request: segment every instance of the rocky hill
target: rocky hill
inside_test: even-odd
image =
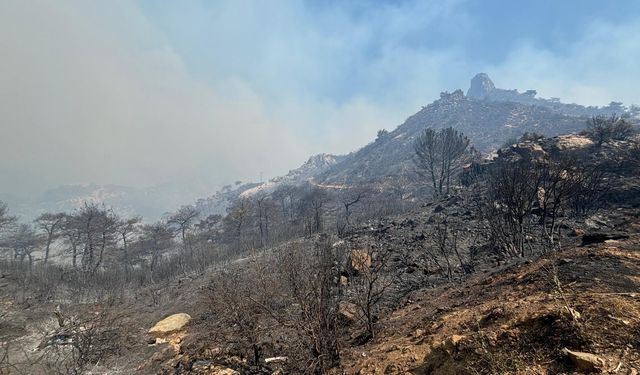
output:
[[[390,180],[414,171],[412,159],[414,139],[427,127],[437,128],[453,127],[467,135],[478,150],[486,152],[499,148],[505,141],[521,136],[524,132],[534,132],[549,136],[580,131],[584,126],[586,118],[561,114],[544,107],[512,102],[478,100],[464,95],[460,89],[450,93],[442,93],[440,98],[410,117],[396,129],[388,133],[381,133],[375,141],[357,151],[346,156],[344,160],[316,177],[317,182],[334,184],[341,183],[359,183],[371,181]]]
[[[137,278],[121,283],[135,268],[124,271],[74,274],[70,269],[33,267],[0,269],[0,373],[51,374],[82,364],[82,374],[198,374],[217,375],[308,373],[355,374],[550,374],[589,373],[636,374],[640,364],[640,267],[640,208],[639,140],[614,140],[598,146],[583,136],[567,135],[524,141],[501,149],[494,159],[469,168],[481,174],[505,163],[539,160],[528,166],[541,166],[543,161],[566,161],[577,155],[579,163],[560,171],[560,184],[571,183],[583,167],[596,166],[605,172],[597,181],[607,188],[597,195],[599,210],[576,214],[571,205],[563,206],[555,232],[561,240],[552,247],[536,247],[547,240],[541,236],[542,205],[546,192],[537,191],[527,199],[533,203],[527,213],[529,251],[522,255],[508,256],[490,238],[490,224],[476,198],[490,185],[481,183],[438,200],[415,205],[402,214],[373,217],[339,236],[323,233],[300,236],[247,253],[230,253],[216,262],[160,279],[160,270],[151,271],[154,281],[143,285]],[[308,365],[322,357],[311,343],[326,345],[325,341],[312,341],[322,333],[338,350],[330,368],[316,371]],[[370,290],[378,298],[371,309],[375,335],[364,335],[366,318],[360,305]],[[456,250],[438,251],[438,238]],[[324,155],[308,163],[326,165]],[[212,255],[223,255],[217,246]],[[178,263],[165,266],[179,270]],[[340,257],[324,258],[335,252]]]
[[[292,185],[297,186],[308,182],[318,175],[344,159],[344,156],[340,156],[322,153],[312,156],[300,167],[289,171],[286,175],[277,177],[263,183],[250,183],[238,184],[234,189],[230,186],[226,186],[215,194],[209,197],[198,200],[195,205],[204,218],[209,215],[216,214],[222,215],[226,213],[226,209],[231,205],[233,201],[242,198],[249,198],[261,194],[268,194],[280,187],[287,185]]]
[[[269,192],[283,184],[297,185],[309,181],[321,186],[336,187],[346,187],[365,184],[375,185],[378,190],[401,184],[410,184],[415,178],[415,168],[412,160],[414,139],[427,127],[438,128],[453,127],[467,135],[476,149],[485,153],[497,149],[507,141],[519,137],[526,132],[533,132],[548,136],[577,132],[583,129],[588,118],[594,115],[616,113],[632,114],[617,104],[609,107],[588,107],[572,104],[565,104],[555,100],[537,99],[532,91],[521,94],[513,90],[498,89],[486,74],[480,73],[472,79],[466,96],[462,90],[441,93],[441,98],[424,107],[392,131],[380,131],[376,139],[360,149],[345,156],[319,155],[312,157],[302,166],[286,175],[261,184],[243,185],[222,195],[218,194],[200,202],[208,201],[209,207],[217,207],[206,211],[222,213],[230,200],[242,194],[249,195],[259,191]]]
[[[586,117],[597,116],[624,115],[635,118],[640,117],[640,107],[633,105],[626,107],[620,102],[611,102],[609,105],[601,107],[593,106],[585,106],[573,103],[570,104],[561,102],[559,98],[552,98],[548,99],[536,97],[538,91],[531,89],[521,93],[516,89],[509,89],[509,90],[497,88],[486,73],[479,73],[471,79],[471,84],[467,92],[467,97],[482,100],[492,101],[513,102],[544,107],[565,115]]]

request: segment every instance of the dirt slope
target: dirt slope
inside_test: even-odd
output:
[[[640,367],[640,222],[636,217],[622,229],[631,235],[627,239],[574,247],[532,262],[517,262],[477,274],[463,284],[418,292],[406,305],[381,321],[382,330],[374,340],[365,346],[348,349],[343,356],[344,374],[399,374],[409,372],[415,374],[549,374],[582,372],[562,353],[563,348],[595,354],[603,361],[594,370],[606,373],[635,374]]]

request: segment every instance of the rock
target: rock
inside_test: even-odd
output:
[[[349,281],[348,277],[347,277],[343,275],[341,275],[340,278],[340,284],[344,286],[348,285]]]
[[[605,364],[604,360],[594,354],[582,352],[572,351],[566,348],[564,348],[562,352],[569,358],[575,367],[577,369],[581,371],[593,372],[594,371],[599,371]]]
[[[460,343],[465,337],[466,336],[456,335],[452,335],[444,341],[442,345],[442,349],[450,354],[456,351]]]
[[[240,372],[234,370],[226,367],[218,366],[213,366],[207,374],[208,375],[240,375]]]
[[[539,144],[530,142],[523,142],[511,146],[510,151],[518,155],[526,160],[531,160],[540,158],[546,154],[545,150]]]
[[[466,96],[476,99],[483,99],[491,92],[495,89],[495,85],[486,73],[477,73],[472,79],[468,90]]]
[[[351,259],[351,265],[354,270],[358,272],[366,272],[371,266],[372,262],[371,257],[366,250],[353,250],[350,257]]]
[[[399,366],[395,364],[390,364],[386,366],[384,370],[384,374],[396,374],[400,372],[401,370]]]
[[[573,134],[569,134],[567,135],[561,135],[557,137],[557,141],[556,145],[560,150],[577,149],[588,147],[594,145],[593,141],[588,138],[589,137]]]
[[[185,325],[191,320],[191,316],[185,313],[179,313],[177,314],[171,315],[162,320],[158,322],[150,329],[149,329],[148,333],[156,337],[164,337],[180,331],[184,328]]]
[[[354,323],[357,319],[357,315],[358,309],[356,305],[349,302],[343,301],[338,304],[338,315],[341,320],[345,323]]]

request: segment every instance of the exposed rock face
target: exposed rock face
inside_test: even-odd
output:
[[[471,99],[501,102],[510,102],[543,107],[547,108],[559,114],[571,116],[589,117],[599,115],[609,116],[616,113],[619,114],[627,113],[630,117],[637,117],[637,110],[630,110],[626,108],[619,102],[611,102],[608,106],[598,107],[590,106],[586,107],[578,104],[573,104],[562,103],[559,98],[552,98],[548,99],[536,97],[538,91],[531,89],[521,92],[516,89],[508,89],[496,88],[494,84],[486,73],[478,73],[471,81],[470,87],[467,92],[467,97]]]
[[[150,329],[149,329],[148,333],[156,337],[164,337],[178,332],[182,330],[187,323],[191,320],[191,316],[185,313],[179,313],[177,314],[171,315],[164,319],[158,322]]]
[[[479,73],[472,78],[470,87],[467,92],[467,96],[476,99],[484,99],[488,95],[495,89],[495,85],[486,73]]]

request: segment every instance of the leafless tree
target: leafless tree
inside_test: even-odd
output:
[[[366,194],[365,189],[349,189],[340,193],[338,198],[344,210],[342,220],[338,219],[336,221],[338,233],[341,234],[351,225],[351,217],[354,206],[362,201]]]
[[[270,234],[269,230],[272,222],[273,216],[275,210],[275,206],[271,198],[268,194],[261,194],[254,199],[255,204],[256,217],[257,225],[259,230],[260,242],[260,246],[263,247],[266,245],[269,240]]]
[[[144,258],[149,258],[149,270],[152,275],[152,277],[159,260],[166,251],[172,247],[173,241],[173,232],[167,224],[163,222],[158,222],[151,224],[143,225],[141,229],[141,237],[139,241],[139,253],[138,255]]]
[[[283,290],[295,308],[291,312],[291,323],[304,342],[302,348],[308,348],[308,356],[309,360],[306,372],[321,374],[333,367],[338,363],[340,356],[339,334],[337,330],[337,320],[338,306],[340,299],[340,290],[338,283],[340,273],[339,266],[344,260],[344,250],[339,247],[332,246],[330,237],[324,234],[312,249],[305,250],[291,246],[287,246],[280,249],[278,253],[277,269],[278,275],[283,284]]]
[[[324,225],[324,207],[328,200],[328,197],[325,191],[319,187],[311,185],[308,185],[303,188],[303,191],[299,201],[299,211],[303,219],[305,231],[309,235],[322,232]]]
[[[377,242],[361,249],[355,249],[350,252],[351,274],[349,278],[350,287],[353,293],[353,300],[359,311],[359,317],[364,325],[366,331],[361,340],[366,341],[374,337],[376,330],[375,324],[381,307],[381,303],[394,283],[394,279],[391,271],[389,268],[389,262],[393,254],[391,249],[383,246],[381,242]]]
[[[42,243],[42,238],[38,236],[35,230],[31,225],[24,223],[17,225],[17,226],[6,239],[6,247],[12,249],[14,254],[14,259],[18,259],[22,262],[26,257],[28,259],[30,267],[33,263],[32,253],[37,250]]]
[[[587,126],[584,132],[589,137],[595,142],[597,147],[601,147],[603,143],[609,142],[612,140],[624,140],[629,138],[634,132],[633,126],[625,119],[614,114],[610,117],[598,116],[594,116],[587,122]]]
[[[181,238],[185,251],[187,251],[193,256],[193,251],[189,236],[189,232],[196,221],[199,215],[199,211],[195,207],[191,206],[182,206],[178,211],[173,214],[168,218],[167,223],[170,225],[176,226],[178,230],[181,234]]]
[[[61,224],[61,235],[64,240],[64,243],[68,246],[67,250],[71,255],[72,265],[74,269],[77,267],[78,252],[81,240],[82,234],[82,229],[79,223],[78,217],[74,215],[66,214],[65,215]]]
[[[43,262],[45,264],[47,264],[49,258],[50,250],[52,244],[60,235],[61,231],[61,227],[63,223],[65,217],[65,213],[42,213],[39,217],[35,219],[36,226],[45,232],[46,239],[45,242],[45,252]]]
[[[81,250],[81,263],[83,271],[88,272],[95,272],[102,267],[107,252],[115,248],[117,241],[117,231],[118,217],[112,210],[96,204],[85,203],[82,207],[66,217],[63,227],[63,231],[65,234],[74,254],[74,259],[78,254],[78,250]]]
[[[218,214],[212,214],[199,221],[196,225],[196,229],[197,229],[202,240],[206,242],[212,242],[218,239],[217,233],[219,225],[222,220],[222,216]]]
[[[93,310],[73,315],[65,315],[59,310],[55,310],[59,326],[51,331],[46,332],[36,351],[38,357],[32,360],[33,366],[40,365],[46,373],[72,375],[78,375],[87,373],[88,367],[99,363],[103,358],[117,353],[125,348],[127,344],[122,334],[123,330],[121,323],[122,315],[113,313],[105,307],[95,306]]]
[[[223,270],[213,278],[208,288],[210,301],[210,306],[218,327],[216,329],[227,331],[231,336],[240,338],[240,343],[251,353],[247,356],[253,365],[259,365],[263,350],[261,343],[262,336],[270,325],[269,322],[277,318],[276,325],[286,325],[283,316],[275,311],[277,304],[282,302],[275,297],[277,286],[272,277],[273,269],[268,269],[268,265],[261,259],[253,257],[241,267]]]
[[[492,241],[498,246],[510,257],[522,257],[531,248],[529,239],[532,235],[536,221],[531,215],[532,210],[536,206],[539,189],[541,185],[543,177],[539,169],[534,168],[525,161],[513,162],[506,160],[501,160],[494,165],[489,174],[487,184],[487,199],[482,211],[489,224]]]
[[[640,143],[638,142],[633,143],[626,152],[625,158],[625,162],[629,165],[631,170],[637,172],[635,173],[640,173]]]
[[[453,281],[453,274],[456,267],[455,263],[456,259],[464,274],[473,272],[473,265],[468,253],[463,253],[460,242],[461,223],[455,222],[453,218],[448,216],[445,211],[436,215],[429,237],[430,239],[430,245],[427,249],[427,254],[441,270],[445,271],[449,281]],[[444,265],[440,264],[444,261]]]
[[[237,249],[241,249],[242,245],[242,239],[243,231],[248,223],[250,215],[250,209],[249,204],[246,199],[242,198],[233,203],[233,205],[227,209],[227,214],[223,219],[224,235],[228,242],[234,243]]]
[[[459,172],[463,165],[467,164],[472,160],[473,152],[469,139],[461,133],[450,127],[441,130],[437,132],[431,128],[427,128],[416,140],[414,144],[415,156],[414,160],[420,172],[429,176],[435,195],[439,196],[449,193],[452,179]]]
[[[138,232],[140,223],[142,219],[139,217],[132,217],[134,218],[124,219],[121,218],[117,220],[115,231],[117,231],[119,238],[122,242],[123,260],[124,267],[128,269],[130,265],[129,250],[129,242],[132,237]]]
[[[15,216],[9,215],[9,211],[8,207],[5,202],[0,201],[0,232],[4,230],[11,225],[16,222],[17,218]]]

